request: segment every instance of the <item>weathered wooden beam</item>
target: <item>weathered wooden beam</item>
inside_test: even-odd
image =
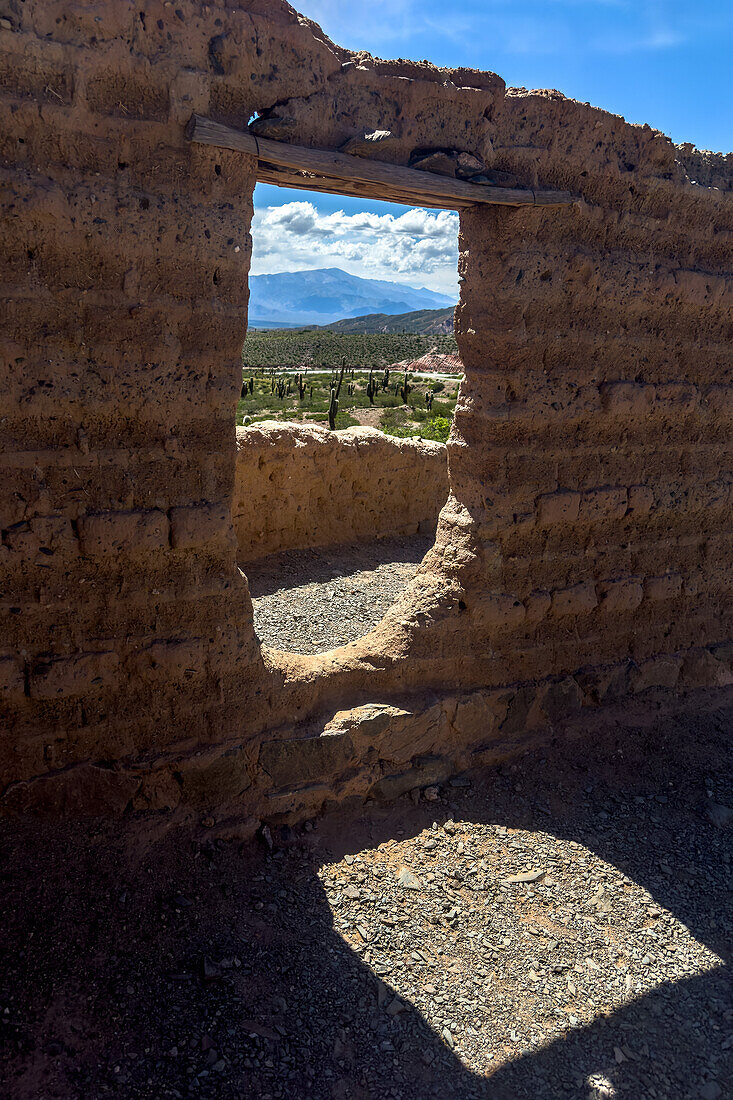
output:
[[[387,193],[383,185],[307,174],[286,169],[260,161],[258,167],[257,178],[259,182],[269,183],[286,188],[339,194],[368,199],[386,200],[405,205],[444,209],[466,209],[475,204],[465,202],[448,205],[444,199],[427,198],[414,192],[404,192],[390,187]]]
[[[313,149],[265,139],[246,131],[241,131],[194,114],[186,132],[191,141],[247,153],[259,159],[258,180],[290,187],[350,194],[413,205],[461,210],[481,203],[511,206],[566,206],[578,200],[568,192],[497,187],[462,181],[419,170],[353,156],[330,150]]]

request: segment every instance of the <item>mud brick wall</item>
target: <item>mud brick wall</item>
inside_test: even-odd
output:
[[[194,4],[40,2],[0,4],[1,172],[5,211],[3,259],[2,516],[2,726],[0,772],[5,782],[62,772],[90,758],[108,763],[164,750],[184,734],[189,747],[217,738],[256,662],[249,596],[235,566],[236,546],[230,519],[235,457],[233,403],[241,383],[240,352],[245,326],[254,162],[186,143],[182,130],[193,110],[206,112],[233,100],[244,113],[256,106],[260,80],[217,77],[211,46],[226,14],[229,27],[252,26],[247,13]],[[307,36],[293,19],[278,41]],[[306,73],[300,79],[306,88],[314,62],[309,34]],[[23,803],[23,787],[10,796]]]
[[[336,432],[316,426],[271,421],[237,429],[237,455],[233,515],[240,564],[280,550],[331,545],[433,530],[448,495],[448,477],[445,445],[438,442],[395,438],[369,427],[350,428]]]
[[[0,0],[0,172],[4,208],[1,454],[0,787],[4,812],[40,807],[58,812],[231,803],[250,816],[297,813],[401,775],[403,783],[509,752],[527,729],[554,728],[614,696],[660,689],[667,693],[731,681],[733,664],[731,438],[733,402],[731,162],[556,94],[508,89],[497,75],[375,59],[342,50],[280,0],[264,3]],[[299,144],[332,148],[366,129],[391,129],[396,139],[384,157],[404,165],[415,147],[465,148],[527,185],[572,190],[580,201],[566,210],[478,208],[461,215],[458,341],[466,370],[448,454],[450,490],[434,547],[411,586],[376,631],[341,651],[309,658],[259,651],[232,524],[236,461],[235,414],[246,313],[254,159],[187,143],[184,126],[193,111],[243,129],[254,112],[287,114]]]

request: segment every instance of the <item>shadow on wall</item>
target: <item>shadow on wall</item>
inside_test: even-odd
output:
[[[731,798],[726,738],[733,712],[729,706],[703,718],[660,721],[642,730],[616,728],[592,745],[557,745],[549,759],[526,757],[520,770],[524,796],[517,793],[517,774],[496,770],[454,796],[462,803],[454,807],[403,799],[395,806],[324,818],[315,831],[275,838],[275,852],[265,857],[204,830],[162,829],[160,819],[77,829],[26,822],[2,823],[4,878],[0,907],[6,954],[0,973],[0,1027],[4,1033],[1,1092],[6,1096],[245,1097],[329,1100],[434,1097],[484,1098],[625,1097],[716,1097],[726,1072],[725,1028],[732,1022],[730,976],[726,967],[658,987],[611,1014],[503,1065],[488,1080],[470,1072],[411,1004],[393,1016],[383,1009],[394,997],[334,929],[332,908],[318,872],[329,859],[375,845],[403,830],[409,838],[430,825],[433,818],[495,823],[576,841],[641,885],[689,931],[723,958],[729,946],[729,834],[705,817],[705,782],[714,783],[717,797]],[[500,975],[489,992],[504,1023],[515,992]],[[589,1091],[588,1078],[600,1072],[615,1091]],[[638,1056],[615,1060],[614,1049],[631,1046]]]

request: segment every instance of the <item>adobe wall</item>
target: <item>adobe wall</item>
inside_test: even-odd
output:
[[[233,516],[240,565],[280,550],[307,548],[367,540],[392,535],[406,535],[434,529],[440,511],[448,496],[448,477],[445,445],[437,442],[393,437],[369,427],[354,427],[334,432],[316,425],[267,421],[236,429],[237,449]]]
[[[614,696],[660,688],[665,693],[730,681],[732,622],[731,428],[733,389],[730,160],[677,148],[663,135],[553,93],[506,89],[499,76],[348,54],[280,0],[244,3],[0,0],[0,153],[5,211],[1,517],[3,585],[0,664],[2,809],[107,812],[178,805],[232,807],[253,817],[311,812],[329,798],[364,792],[396,775],[406,782],[513,751],[528,731],[556,728]],[[461,215],[457,337],[466,372],[448,452],[450,488],[434,547],[410,588],[373,634],[341,650],[308,659],[259,650],[245,575],[238,569],[232,520],[236,451],[234,422],[246,312],[254,161],[242,155],[188,144],[183,128],[192,111],[239,127],[277,103],[300,144],[331,147],[376,126],[396,135],[384,157],[404,165],[415,147],[471,150],[528,185],[571,190],[580,201],[567,209],[478,209]]]

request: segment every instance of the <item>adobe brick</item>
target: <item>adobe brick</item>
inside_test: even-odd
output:
[[[169,544],[169,525],[166,513],[155,509],[150,511],[106,512],[81,517],[78,521],[78,528],[81,552],[85,557],[111,554],[143,554],[167,548]]]
[[[116,68],[111,68],[105,71],[100,71],[87,81],[86,96],[90,110],[102,114],[128,119],[164,121],[168,114],[168,89],[163,83],[157,83],[152,71],[145,73],[125,73]]]
[[[682,576],[674,571],[661,576],[647,577],[644,583],[644,589],[645,597],[652,601],[662,601],[675,598],[682,592]]]
[[[175,507],[170,510],[171,544],[175,550],[201,547],[211,544],[222,544],[228,547],[234,547],[236,543],[232,526],[230,510],[224,502]]]
[[[579,583],[564,589],[554,591],[551,596],[551,609],[554,616],[582,615],[591,612],[598,604],[594,583],[589,581]]]
[[[633,485],[628,490],[628,514],[638,516],[647,515],[651,510],[654,503],[654,494],[651,488],[645,485]]]
[[[23,661],[13,657],[2,657],[0,661],[0,694],[12,701],[17,701],[25,697],[25,673]]]
[[[686,653],[683,664],[680,681],[682,686],[687,689],[728,686],[733,683],[733,673],[726,662],[721,660],[706,648],[696,648]]]
[[[158,641],[152,644],[139,655],[138,666],[141,673],[145,678],[157,678],[169,681],[188,680],[205,672],[207,656],[207,644],[205,638],[189,638],[184,641]]]
[[[30,696],[35,699],[49,699],[80,696],[90,692],[98,692],[113,686],[116,681],[119,663],[119,657],[113,652],[100,652],[52,659],[36,663],[31,670],[30,681]]]
[[[45,556],[50,556],[58,552],[68,554],[78,554],[78,544],[69,518],[61,516],[38,516],[27,522],[22,522],[14,525],[5,531],[3,541],[13,553],[29,557],[41,553]]]
[[[715,385],[709,388],[705,395],[703,403],[707,410],[718,417],[723,417],[727,420],[733,418],[733,386]]]
[[[515,628],[524,621],[526,614],[524,605],[515,596],[505,593],[491,593],[479,599],[474,608],[475,617],[490,630],[503,630]]]
[[[591,490],[584,492],[580,501],[579,516],[580,521],[592,523],[622,519],[626,513],[628,497],[626,488],[613,487],[606,487]]]
[[[681,657],[670,655],[649,658],[639,662],[632,672],[632,690],[637,693],[653,687],[671,689],[675,687],[678,683],[683,662]]]
[[[538,501],[537,510],[538,520],[541,525],[548,525],[558,523],[573,523],[578,519],[581,496],[578,492],[561,490],[557,492],[541,496]]]
[[[655,386],[631,382],[603,383],[600,388],[605,411],[614,416],[642,416],[648,413],[654,400],[655,392]]]
[[[543,591],[536,591],[531,593],[524,601],[526,613],[526,620],[528,624],[534,624],[539,622],[547,616],[551,606],[551,597],[549,592]]]
[[[644,594],[644,588],[640,579],[631,577],[602,582],[597,586],[602,610],[613,613],[635,610],[641,604]]]

